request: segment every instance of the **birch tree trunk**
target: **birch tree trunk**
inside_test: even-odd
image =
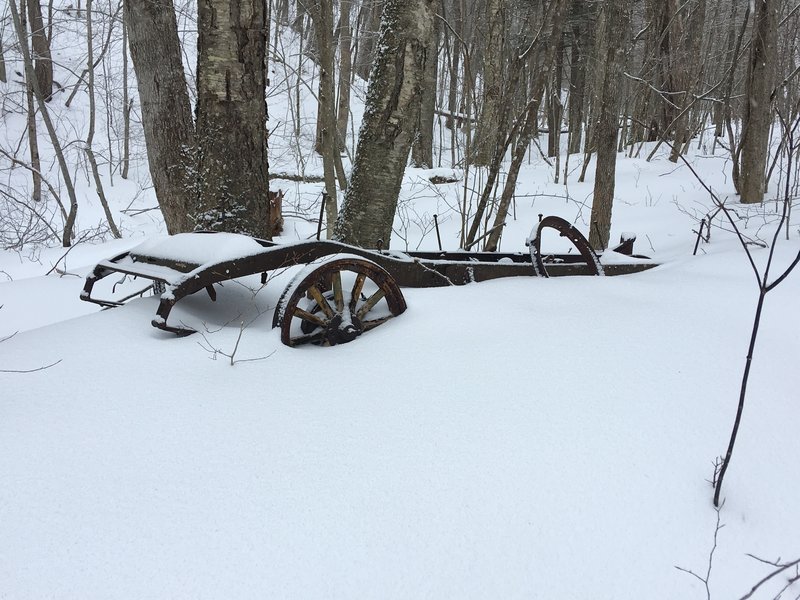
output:
[[[137,80],[149,168],[158,201],[169,233],[191,231],[188,215],[195,198],[194,165],[194,129],[188,92],[183,67],[175,13],[172,0],[153,2],[149,0],[124,0],[124,10],[131,58]]]
[[[383,11],[378,51],[371,71],[364,116],[359,137],[351,178],[336,226],[335,237],[344,242],[366,247],[374,247],[380,239],[388,247],[402,179],[416,127],[422,99],[426,62],[434,59],[434,24],[436,0],[386,0]]]
[[[269,218],[267,138],[267,108],[265,99],[266,77],[265,55],[267,42],[266,3],[262,0],[200,0],[198,4],[198,62],[197,77],[198,205],[193,217],[195,228],[234,232],[265,238],[271,237],[271,224]]]

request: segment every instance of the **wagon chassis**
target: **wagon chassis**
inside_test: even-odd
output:
[[[310,342],[325,345],[346,343],[404,311],[406,306],[400,287],[441,287],[515,276],[619,275],[638,272],[657,266],[654,262],[633,254],[634,236],[627,236],[615,249],[608,250],[624,258],[604,265],[577,228],[559,217],[549,216],[539,222],[526,242],[528,251],[513,253],[448,251],[432,252],[401,252],[390,250],[368,250],[333,241],[309,241],[284,244],[249,237],[258,247],[242,256],[199,263],[135,249],[98,263],[86,280],[80,299],[106,307],[118,306],[147,289],[117,301],[93,297],[91,292],[98,281],[114,273],[119,273],[154,280],[153,288],[162,292],[152,326],[181,336],[195,333],[195,329],[168,324],[168,318],[175,304],[185,297],[204,289],[216,301],[215,284],[260,272],[262,283],[266,283],[268,272],[304,264],[305,268],[294,278],[282,295],[274,314],[273,326],[281,328],[282,343],[292,346]],[[544,255],[540,252],[541,232],[549,227],[572,242],[578,253]],[[215,233],[200,232],[180,235],[196,244],[213,245]],[[384,312],[375,316],[372,311],[380,301]],[[343,285],[343,273],[354,279],[352,284]],[[372,291],[365,296],[366,283]]]

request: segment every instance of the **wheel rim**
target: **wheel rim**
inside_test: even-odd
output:
[[[402,293],[391,275],[378,265],[367,260],[355,258],[342,258],[329,261],[302,273],[289,285],[276,310],[272,326],[281,327],[281,339],[285,345],[296,346],[308,343],[327,346],[348,343],[403,312],[406,306]]]
[[[563,218],[556,216],[549,216],[542,219],[535,228],[527,242],[530,252],[535,274],[538,276],[549,277],[539,249],[542,231],[546,228],[553,228],[563,237],[569,239],[584,259],[588,267],[592,270],[594,275],[604,276],[604,272],[601,262],[588,241],[579,230]]]

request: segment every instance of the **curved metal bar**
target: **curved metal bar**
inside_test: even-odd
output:
[[[591,247],[588,241],[579,230],[563,218],[556,216],[549,216],[543,218],[538,224],[531,236],[526,242],[529,246],[532,261],[536,275],[543,277],[549,277],[540,252],[541,234],[543,229],[550,228],[559,232],[560,236],[568,238],[584,259],[593,275],[605,275],[604,271],[598,256]]]

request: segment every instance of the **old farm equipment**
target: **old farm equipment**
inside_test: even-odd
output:
[[[633,254],[634,236],[626,236],[616,248],[608,251],[614,258],[598,256],[576,228],[561,218],[550,216],[541,220],[527,241],[528,251],[516,253],[448,251],[430,252],[400,252],[392,250],[368,250],[336,242],[319,240],[282,244],[236,234],[218,233],[188,233],[146,243],[97,265],[86,280],[80,299],[108,307],[117,306],[151,288],[160,295],[160,302],[152,326],[180,335],[192,334],[194,329],[167,323],[173,306],[187,296],[204,289],[215,300],[214,284],[248,275],[261,273],[263,284],[269,271],[305,265],[294,277],[281,296],[274,313],[273,326],[281,329],[282,343],[291,346],[307,343],[333,345],[348,342],[405,311],[406,306],[401,287],[441,287],[515,276],[617,275],[639,272],[656,266],[653,261]],[[147,287],[117,301],[92,297],[94,285],[115,272],[152,281]],[[574,245],[578,253],[545,255],[540,251],[541,233],[546,228],[554,229]]]

